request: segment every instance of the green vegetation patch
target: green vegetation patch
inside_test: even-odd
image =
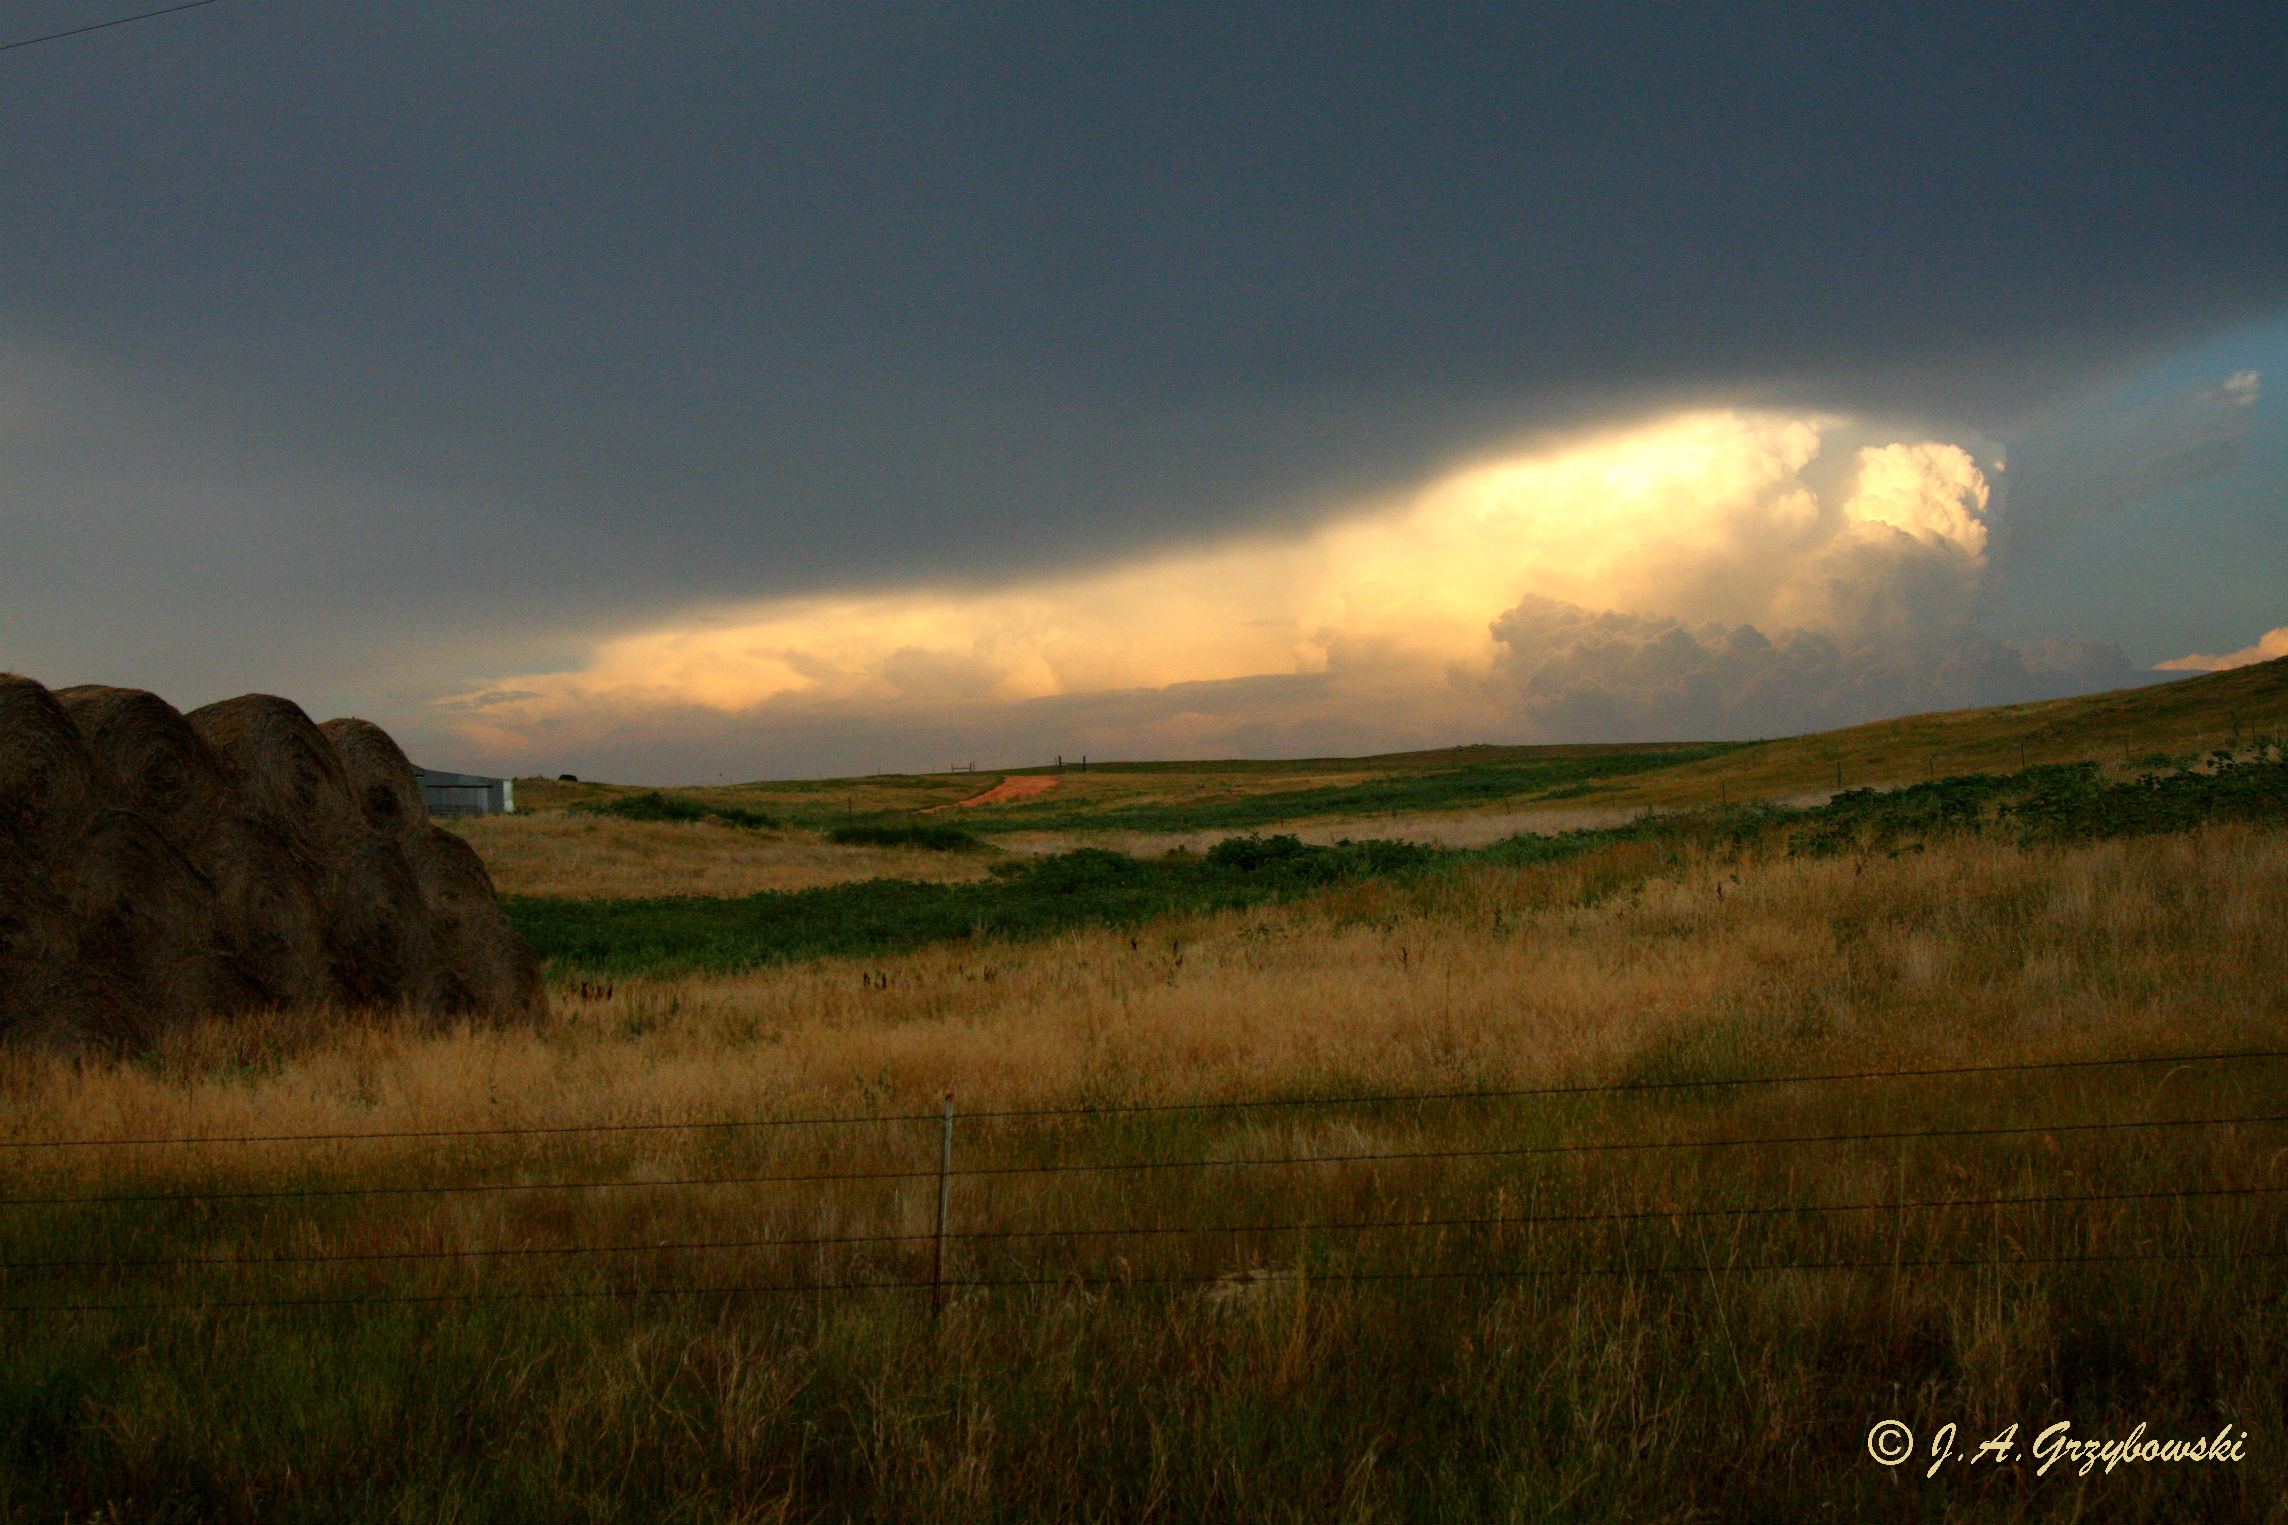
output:
[[[750,829],[774,829],[780,823],[768,813],[734,806],[702,804],[681,796],[671,797],[659,791],[618,797],[607,801],[583,803],[571,807],[582,813],[634,821],[690,823],[713,819],[732,826]]]
[[[1476,864],[1509,867],[1560,864],[1627,841],[1730,850],[1781,843],[1789,853],[1906,852],[1943,837],[2001,831],[2029,844],[2181,830],[2217,820],[2288,824],[2288,757],[2268,748],[2247,759],[2222,756],[2128,782],[2110,782],[2092,765],[2041,766],[2013,775],[1968,775],[1891,791],[1851,790],[1809,809],[1762,805],[1654,816],[1610,828],[1517,836],[1474,850],[1378,840],[1309,845],[1290,835],[1232,837],[1197,855],[1180,853],[1149,861],[1095,847],[997,864],[986,881],[940,885],[891,879],[742,897],[602,901],[510,896],[509,916],[554,973],[619,975],[733,970],[808,958],[882,954],[958,939],[1039,937],[1082,926],[1131,926],[1168,916],[1234,909],[1288,899],[1346,880],[1399,879]]]
[[[2130,783],[2103,783],[2093,766],[2072,770],[2046,770],[2035,788],[2006,807],[2006,816],[2028,840],[2078,840],[2185,830],[2219,820],[2288,824],[2288,755],[2269,745],[2250,760],[2222,751],[2211,754],[2206,771],[2181,764],[2170,772],[2147,772]]]
[[[2205,759],[2177,758],[2168,772],[2149,771],[2130,781],[2110,781],[2094,763],[2037,766],[2015,774],[1973,774],[1887,791],[1851,789],[1813,810],[1773,814],[1763,828],[1788,827],[1790,851],[1813,854],[1849,850],[1900,850],[1918,841],[1992,828],[2012,832],[2021,843],[2088,841],[2127,835],[2181,831],[2219,820],[2288,824],[2288,756],[2269,744],[2247,757],[2220,751]]]
[[[616,975],[733,970],[806,958],[879,954],[965,938],[1030,938],[1090,925],[1132,926],[1170,915],[1233,909],[1285,898],[1346,878],[1389,875],[1437,861],[1442,850],[1391,841],[1310,846],[1286,836],[1239,847],[1227,842],[1206,856],[1142,860],[1096,847],[995,866],[992,878],[976,883],[938,884],[889,879],[735,898],[685,897],[610,902],[509,896],[505,902],[512,920],[553,972]]]
[[[986,845],[979,838],[959,828],[939,825],[915,826],[845,825],[831,830],[827,835],[828,841],[840,845],[917,848],[935,851],[960,851],[981,849]]]

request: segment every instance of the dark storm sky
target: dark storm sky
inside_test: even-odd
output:
[[[0,425],[13,465],[0,512],[0,662],[55,680],[136,681],[190,701],[259,686],[382,705],[484,672],[575,661],[585,636],[704,600],[1040,570],[1312,515],[1330,501],[1396,488],[1496,440],[1702,399],[1845,410],[2001,434],[2141,362],[2251,325],[2288,307],[2288,13],[2267,6],[673,5],[222,0],[218,5],[0,55]],[[0,37],[29,36],[142,8],[80,0],[13,0]]]

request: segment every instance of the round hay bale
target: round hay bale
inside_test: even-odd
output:
[[[326,721],[318,728],[336,750],[352,796],[369,827],[391,837],[411,838],[427,827],[429,818],[415,770],[396,743],[381,727],[362,719],[344,718]]]
[[[536,961],[508,923],[480,860],[462,840],[429,826],[415,772],[386,732],[362,720],[334,720],[321,730],[294,704],[269,695],[246,695],[182,715],[144,691],[87,686],[54,695],[28,679],[0,675],[0,1038],[140,1047],[176,1022],[258,1006],[409,1008],[435,1015],[536,1016],[546,1009]]]
[[[344,998],[328,953],[326,913],[316,874],[277,834],[243,814],[226,816],[207,837],[201,864],[215,885],[220,938],[231,963],[252,988],[257,1005],[303,1009],[341,1004]]]
[[[283,839],[305,862],[321,870],[363,833],[362,821],[351,796],[339,756],[332,745],[297,705],[276,696],[253,694],[218,702],[193,711],[185,718],[230,769],[246,813]]]
[[[137,1047],[149,1037],[133,992],[112,977],[80,966],[78,935],[70,910],[43,870],[10,841],[0,837],[0,1041],[74,1047],[93,1041],[117,1047]]]
[[[0,832],[34,860],[46,860],[82,828],[90,812],[109,802],[111,786],[77,726],[51,693],[36,681],[0,672]]]
[[[198,845],[237,804],[235,788],[221,760],[179,712],[157,696],[140,690],[89,685],[56,690],[55,698],[80,731],[96,759],[119,785],[125,805],[148,813],[171,841],[196,857]]]
[[[346,849],[326,864],[319,886],[331,972],[344,1000],[355,1006],[434,1009],[439,978],[435,941],[418,883],[401,843],[362,828]]]
[[[546,1015],[547,1004],[538,961],[509,922],[480,857],[468,843],[451,832],[434,825],[407,842],[407,851],[437,942],[440,981],[437,997],[442,1013],[485,1016],[503,1020],[536,1020]]]
[[[62,893],[78,942],[77,967],[101,975],[131,993],[141,1025],[149,1030],[209,1014],[245,1009],[257,994],[232,966],[224,948],[213,884],[146,816],[126,810],[108,809],[93,813],[79,835],[49,865],[49,877]]]

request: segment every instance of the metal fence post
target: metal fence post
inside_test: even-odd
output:
[[[943,1314],[945,1251],[949,1211],[954,1119],[953,1096],[947,1092],[944,1102],[940,1176],[932,1283],[932,1300],[933,1314]]]

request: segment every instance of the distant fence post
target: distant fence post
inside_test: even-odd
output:
[[[941,1315],[944,1302],[945,1251],[950,1199],[950,1179],[953,1144],[954,1113],[952,1093],[947,1093],[944,1100],[941,1161],[932,1283],[932,1301],[933,1315]]]

